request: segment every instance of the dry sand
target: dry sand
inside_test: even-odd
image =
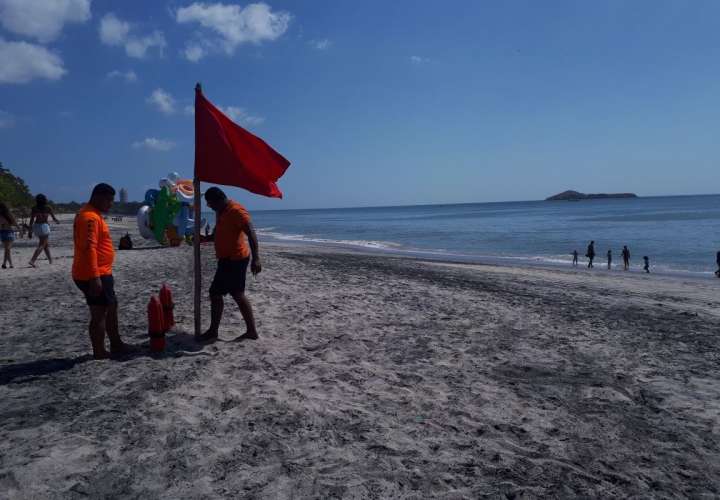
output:
[[[219,343],[201,346],[192,339],[191,247],[118,252],[115,271],[122,333],[130,343],[147,345],[145,307],[150,293],[167,281],[176,295],[178,327],[169,335],[167,353],[154,357],[144,352],[123,361],[93,361],[89,355],[86,306],[71,280],[70,222],[67,218],[52,234],[56,263],[0,272],[0,498],[354,498],[717,497],[720,493],[720,375],[717,334],[720,323],[720,280],[693,281],[635,274],[456,265],[292,247],[262,246],[264,271],[256,280],[248,277],[248,294],[255,308],[261,339],[255,342],[229,342],[245,330],[236,306],[228,304]],[[16,245],[15,264],[25,266],[32,250],[27,241]],[[211,247],[204,247],[205,291],[214,270]],[[116,241],[121,234],[120,225],[112,225]]]

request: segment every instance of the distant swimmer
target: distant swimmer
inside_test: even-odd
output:
[[[115,193],[114,188],[102,182],[94,187],[89,202],[83,205],[75,217],[73,225],[74,252],[72,268],[72,277],[76,285],[83,293],[90,311],[89,335],[95,359],[106,359],[111,356],[128,352],[129,348],[120,338],[118,326],[118,304],[114,289],[114,279],[112,273],[112,268],[115,254],[112,239],[104,216],[112,206]],[[107,333],[110,343],[110,353],[105,349],[105,337]]]
[[[630,261],[630,254],[629,250],[627,246],[623,246],[622,255],[624,267],[624,271],[629,269]]]
[[[649,261],[649,257],[647,256],[643,256],[644,264],[643,270],[644,269],[646,273],[648,273],[650,272],[649,268],[650,266]]]
[[[610,248],[607,252],[607,266],[609,270],[611,269],[612,259],[612,251]]]
[[[578,251],[576,250],[574,250],[572,254],[573,256],[572,266],[577,267],[578,263]],[[719,254],[720,256],[720,251]]]
[[[587,248],[586,255],[587,258],[589,259],[587,267],[589,268],[593,268],[593,260],[595,256],[594,241],[591,241]]]
[[[50,226],[47,219],[52,218],[55,223],[59,224],[58,220],[55,216],[52,209],[48,203],[46,196],[42,194],[38,194],[35,198],[37,203],[31,210],[30,225],[31,229],[30,234],[30,238],[34,234],[38,236],[39,241],[38,246],[33,254],[29,263],[30,267],[36,267],[35,263],[40,253],[44,251],[50,264],[52,264],[52,258],[49,245]]]

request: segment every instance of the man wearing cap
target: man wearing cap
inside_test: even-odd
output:
[[[94,187],[89,202],[84,205],[76,215],[73,228],[74,250],[72,276],[77,286],[83,293],[90,310],[89,334],[95,359],[106,359],[114,355],[125,353],[129,350],[127,345],[123,343],[118,332],[117,301],[114,290],[114,282],[112,271],[114,256],[113,244],[108,227],[102,214],[109,211],[113,203],[115,192],[113,187],[102,182]],[[106,332],[110,342],[110,353],[105,348],[105,336]]]
[[[248,330],[238,340],[254,340],[258,337],[251,305],[244,292],[248,263],[254,275],[261,272],[261,266],[256,235],[248,212],[242,205],[228,198],[222,190],[216,187],[210,187],[205,194],[207,205],[216,212],[216,223],[213,235],[208,238],[213,239],[218,263],[216,273],[209,290],[211,303],[211,324],[209,329],[200,336],[200,340],[213,343],[217,338],[224,307],[223,295],[230,294],[238,305]]]

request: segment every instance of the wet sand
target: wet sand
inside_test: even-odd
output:
[[[237,306],[228,303],[219,343],[206,346],[193,342],[191,247],[119,251],[115,268],[122,335],[132,344],[147,346],[145,307],[150,294],[166,281],[175,294],[177,327],[168,335],[168,350],[157,357],[144,351],[121,361],[92,361],[86,331],[87,309],[71,278],[70,222],[66,217],[60,226],[53,225],[54,265],[40,259],[37,269],[0,270],[0,496],[17,498],[358,498],[715,497],[720,494],[720,341],[720,280],[688,280],[635,274],[451,264],[309,248],[262,245],[264,271],[256,280],[248,276],[248,294],[254,306],[261,340],[253,342],[231,342],[245,331]],[[214,270],[212,248],[204,246],[204,291]],[[26,240],[16,246],[15,266],[25,266],[32,250]],[[208,322],[209,304],[204,296],[204,325]],[[111,224],[117,242],[123,225]],[[135,243],[142,242],[129,224]]]

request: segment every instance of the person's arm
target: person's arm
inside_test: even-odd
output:
[[[259,249],[257,237],[252,223],[248,221],[245,225],[243,230],[247,235],[250,248],[252,256],[251,263],[251,271],[253,274],[257,274],[261,272],[262,268],[259,253]]]
[[[36,215],[34,210],[31,210],[31,213],[29,222],[28,237],[32,239],[33,231],[33,227]]]
[[[99,295],[102,290],[102,285],[98,268],[97,249],[100,226],[98,221],[94,218],[86,221],[78,225],[78,240],[82,242],[82,251],[87,268],[91,277],[89,283],[90,295],[95,296]]]
[[[49,214],[52,218],[56,224],[60,224],[60,221],[56,218],[52,209],[53,208],[48,207],[49,213]]]

